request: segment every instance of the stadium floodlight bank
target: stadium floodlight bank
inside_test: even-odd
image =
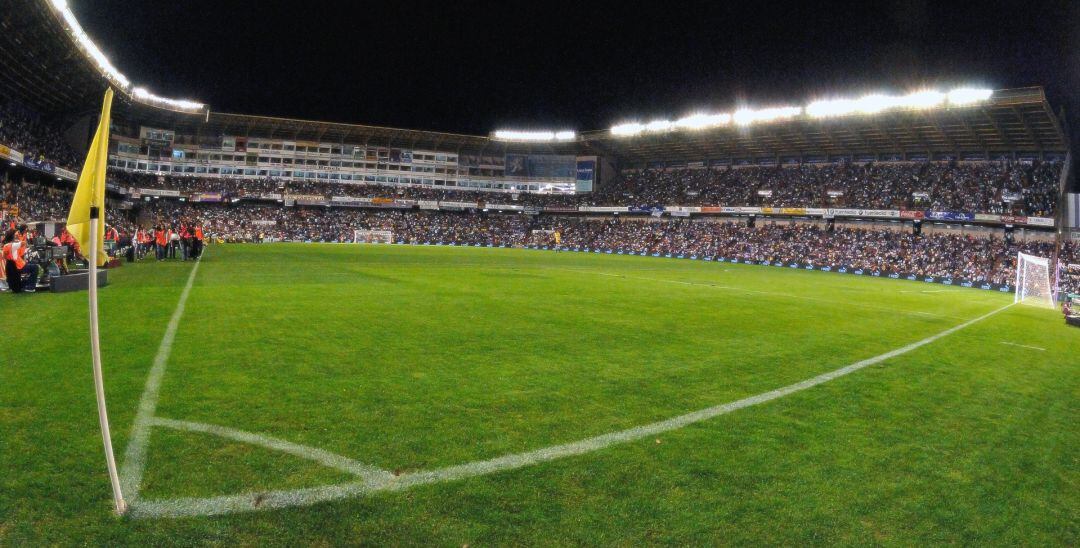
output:
[[[353,243],[372,243],[389,244],[393,243],[392,236],[392,231],[386,230],[368,230],[356,229],[354,232],[354,238]]]
[[[1051,308],[1055,308],[1053,289],[1050,280],[1050,259],[1025,254],[1021,252],[1017,256],[1016,294],[1013,302]]]

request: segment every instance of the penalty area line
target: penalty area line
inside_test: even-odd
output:
[[[297,489],[251,492],[205,498],[182,498],[133,501],[128,514],[136,518],[173,518],[217,515],[301,506],[350,498],[373,493],[398,491],[418,486],[453,481],[523,468],[531,465],[594,452],[612,446],[648,438],[738,410],[768,402],[814,387],[910,352],[1000,313],[1014,305],[1010,304],[920,340],[879,355],[773,390],[656,422],[540,449],[426,471],[419,471],[381,480],[377,479]],[[216,433],[208,428],[207,433]]]

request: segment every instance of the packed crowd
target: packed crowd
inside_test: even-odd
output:
[[[837,225],[831,232],[821,224],[764,222],[753,228],[741,222],[710,220],[611,219],[413,210],[306,207],[288,207],[247,203],[195,204],[164,200],[143,203],[135,215],[113,207],[108,208],[108,223],[122,238],[136,236],[143,249],[155,249],[157,233],[164,230],[168,244],[172,246],[173,234],[182,235],[185,227],[199,227],[209,237],[223,241],[242,242],[286,240],[295,241],[352,242],[355,230],[389,230],[395,242],[509,246],[552,245],[551,234],[559,231],[564,247],[761,261],[795,262],[861,268],[868,271],[901,271],[921,275],[1005,284],[1015,277],[1014,260],[1017,250],[1044,257],[1053,253],[1050,242],[1009,242],[1002,238],[936,233],[916,235],[903,231]],[[71,199],[70,191],[41,185],[8,183],[0,187],[0,205],[18,203],[21,220],[65,218]],[[1080,264],[1080,246],[1072,242],[1066,244],[1062,260]]]
[[[561,195],[497,192],[318,181],[294,181],[261,179],[200,178],[189,176],[161,176],[118,172],[112,177],[122,186],[223,194],[226,198],[284,192],[296,195],[442,200],[514,204],[539,207],[598,205],[652,206],[657,205],[719,205],[793,207],[845,207],[875,209],[912,209],[1040,216],[1052,216],[1057,202],[1061,164],[1054,162],[1017,163],[1003,162],[970,163],[909,163],[842,164],[712,169],[626,170],[610,184],[586,195]]]
[[[23,153],[27,157],[40,162],[49,162],[60,167],[71,169],[78,163],[78,156],[66,142],[60,132],[50,125],[42,121],[38,115],[13,102],[0,99],[0,143]]]
[[[563,247],[613,250],[649,254],[736,258],[741,260],[797,262],[884,271],[908,272],[923,276],[965,279],[978,282],[1007,283],[1015,277],[1014,262],[1017,250],[1044,257],[1053,254],[1053,244],[1043,241],[1009,242],[1002,238],[936,233],[914,235],[907,231],[838,226],[832,231],[813,223],[766,223],[750,228],[744,223],[701,220],[604,220],[562,217],[405,210],[294,208],[241,205],[182,205],[161,201],[153,203],[152,219],[196,218],[211,234],[226,241],[258,241],[275,240],[349,242],[354,239],[354,230],[391,230],[395,243],[448,243],[497,246],[552,245],[552,232],[560,232]],[[1067,243],[1062,258],[1069,262],[1080,262],[1080,250],[1075,243]]]
[[[63,220],[67,218],[73,197],[73,191],[65,188],[22,182],[9,181],[0,183],[0,215],[9,215],[25,222]],[[106,215],[106,223],[120,225],[126,222],[125,214],[119,207],[119,202],[107,198]]]
[[[1006,162],[960,163],[903,163],[839,164],[722,169],[643,170],[626,172],[596,196],[602,203],[702,205],[716,204],[785,207],[831,206],[876,209],[917,209],[1041,216],[1052,216],[1057,200],[1061,165],[1055,162],[1026,164]]]
[[[822,225],[806,223],[765,223],[755,228],[733,222],[668,221],[647,222],[627,220],[589,221],[559,219],[546,223],[548,229],[559,231],[565,246],[595,249],[611,249],[637,253],[723,258],[756,261],[809,263],[820,266],[842,266],[869,271],[909,272],[917,275],[964,279],[981,282],[1005,283],[1015,278],[1014,262],[1017,251],[1046,257],[1053,253],[1053,242],[1033,241],[1010,243],[1002,238],[934,233],[915,235],[908,231],[837,226],[831,232]],[[1070,245],[1066,251],[1075,256],[1075,246]],[[547,237],[542,235],[535,243],[542,243]]]

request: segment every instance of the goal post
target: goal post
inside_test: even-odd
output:
[[[1030,255],[1020,252],[1017,257],[1016,268],[1016,290],[1014,303],[1026,304],[1049,308],[1055,308],[1053,287],[1050,280],[1050,259]]]
[[[374,230],[356,229],[354,232],[354,238],[353,243],[374,243],[389,244],[393,242],[392,237],[392,231],[388,230]]]

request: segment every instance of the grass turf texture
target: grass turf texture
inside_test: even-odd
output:
[[[297,508],[212,517],[138,520],[113,517],[94,405],[87,338],[85,294],[0,296],[0,310],[9,322],[0,384],[0,544],[256,543],[527,544],[687,543],[1078,544],[1080,331],[1065,327],[1057,312],[1017,306],[917,350],[817,387],[659,436],[518,470]],[[644,424],[771,390],[915,342],[1010,303],[1011,295],[903,281],[684,260],[517,250],[421,247],[278,244],[211,247],[195,281],[163,381],[157,416],[220,425],[320,448],[399,473],[426,470],[545,447]],[[115,447],[122,458],[146,376],[192,265],[147,263],[117,269],[101,294],[103,356]],[[141,494],[147,500],[338,484],[349,476],[281,453],[204,434],[153,428]],[[1002,341],[1041,347],[1045,352],[1005,345]]]

